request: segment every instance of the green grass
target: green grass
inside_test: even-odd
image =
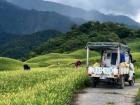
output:
[[[86,49],[81,49],[79,50],[78,50],[68,54],[70,57],[73,57],[77,59],[85,59],[86,57],[86,52],[87,54]],[[91,56],[95,56],[93,57],[98,56],[99,56],[99,53],[98,53],[94,51],[90,51],[89,54]]]
[[[52,54],[49,54],[41,56],[36,57],[31,59],[25,62],[33,64],[31,63],[38,63],[40,67],[41,65],[41,67],[44,66],[48,66],[52,64],[55,65],[57,65],[61,63],[62,64],[71,63],[75,60],[76,60],[73,56],[73,58],[69,56],[66,54],[50,53]]]
[[[136,75],[135,74],[136,78],[136,79],[140,79],[140,71],[139,67],[135,67],[135,71]]]
[[[21,69],[23,64],[21,61],[16,60],[8,58],[0,57],[0,71],[10,70],[14,70]]]
[[[140,52],[140,39],[136,39],[134,40],[129,42],[128,45],[131,49],[133,53],[134,52]]]
[[[135,59],[136,61],[135,65],[139,67],[140,67],[140,52],[134,52],[136,53],[132,53],[134,61]]]

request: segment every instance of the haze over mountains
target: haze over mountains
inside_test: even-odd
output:
[[[6,0],[16,5],[25,9],[30,9],[28,10],[34,9],[40,11],[49,11],[53,12],[52,11],[60,14],[63,15],[70,17],[73,19],[74,18],[80,18],[82,22],[82,19],[86,21],[91,21],[89,20],[96,21],[104,22],[109,21],[116,22],[126,24],[131,27],[138,27],[136,28],[140,27],[140,24],[130,18],[126,16],[120,15],[106,15],[95,10],[87,11],[79,8],[68,6],[66,5],[53,2],[46,1],[40,0]]]
[[[0,3],[0,30],[3,32],[17,34],[27,34],[50,29],[56,30],[64,32],[68,31],[69,29],[74,23],[69,17],[63,16],[57,13],[53,12],[44,12],[32,10],[26,10],[16,6],[3,0],[1,0]]]

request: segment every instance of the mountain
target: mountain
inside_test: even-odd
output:
[[[4,0],[0,0],[0,31],[3,32],[17,34],[23,34],[32,33],[44,30],[50,30],[48,29],[57,30],[63,32],[65,32],[69,30],[70,29],[71,25],[75,24],[69,17],[63,16],[57,13],[53,12],[44,12],[33,10],[26,10],[14,5],[14,4],[9,3]]]
[[[65,5],[58,3],[46,1],[40,0],[6,0],[20,7],[25,8],[30,10],[33,9],[41,11],[45,11],[56,12],[60,14],[74,18],[77,18],[84,19],[81,22],[84,20],[88,21],[90,20],[105,22],[109,21],[121,23],[128,25],[132,27],[138,27],[139,29],[140,25],[140,24],[130,18],[126,16],[120,15],[106,15],[95,10],[88,11],[78,8]],[[80,19],[76,19],[78,20]]]
[[[34,33],[29,35],[23,35],[23,36],[11,34],[4,33],[0,33],[0,56],[14,58],[23,59],[31,50],[37,46],[41,45],[40,44],[45,42],[50,38],[58,36],[58,35],[62,33],[59,32],[54,30],[46,30],[48,31],[43,31]]]

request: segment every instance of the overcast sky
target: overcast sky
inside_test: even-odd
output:
[[[140,0],[48,0],[46,1],[51,1],[65,4],[81,8],[88,10],[90,10],[95,9],[100,11],[101,12],[106,13],[121,14],[127,15],[139,22],[140,22]]]

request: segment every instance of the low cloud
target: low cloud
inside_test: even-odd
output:
[[[137,18],[135,17],[139,18],[137,17],[140,16],[140,0],[48,0],[46,1],[51,1],[65,4],[81,8],[88,10],[90,10],[94,9],[104,13],[108,13],[119,14],[127,15],[133,18]]]

